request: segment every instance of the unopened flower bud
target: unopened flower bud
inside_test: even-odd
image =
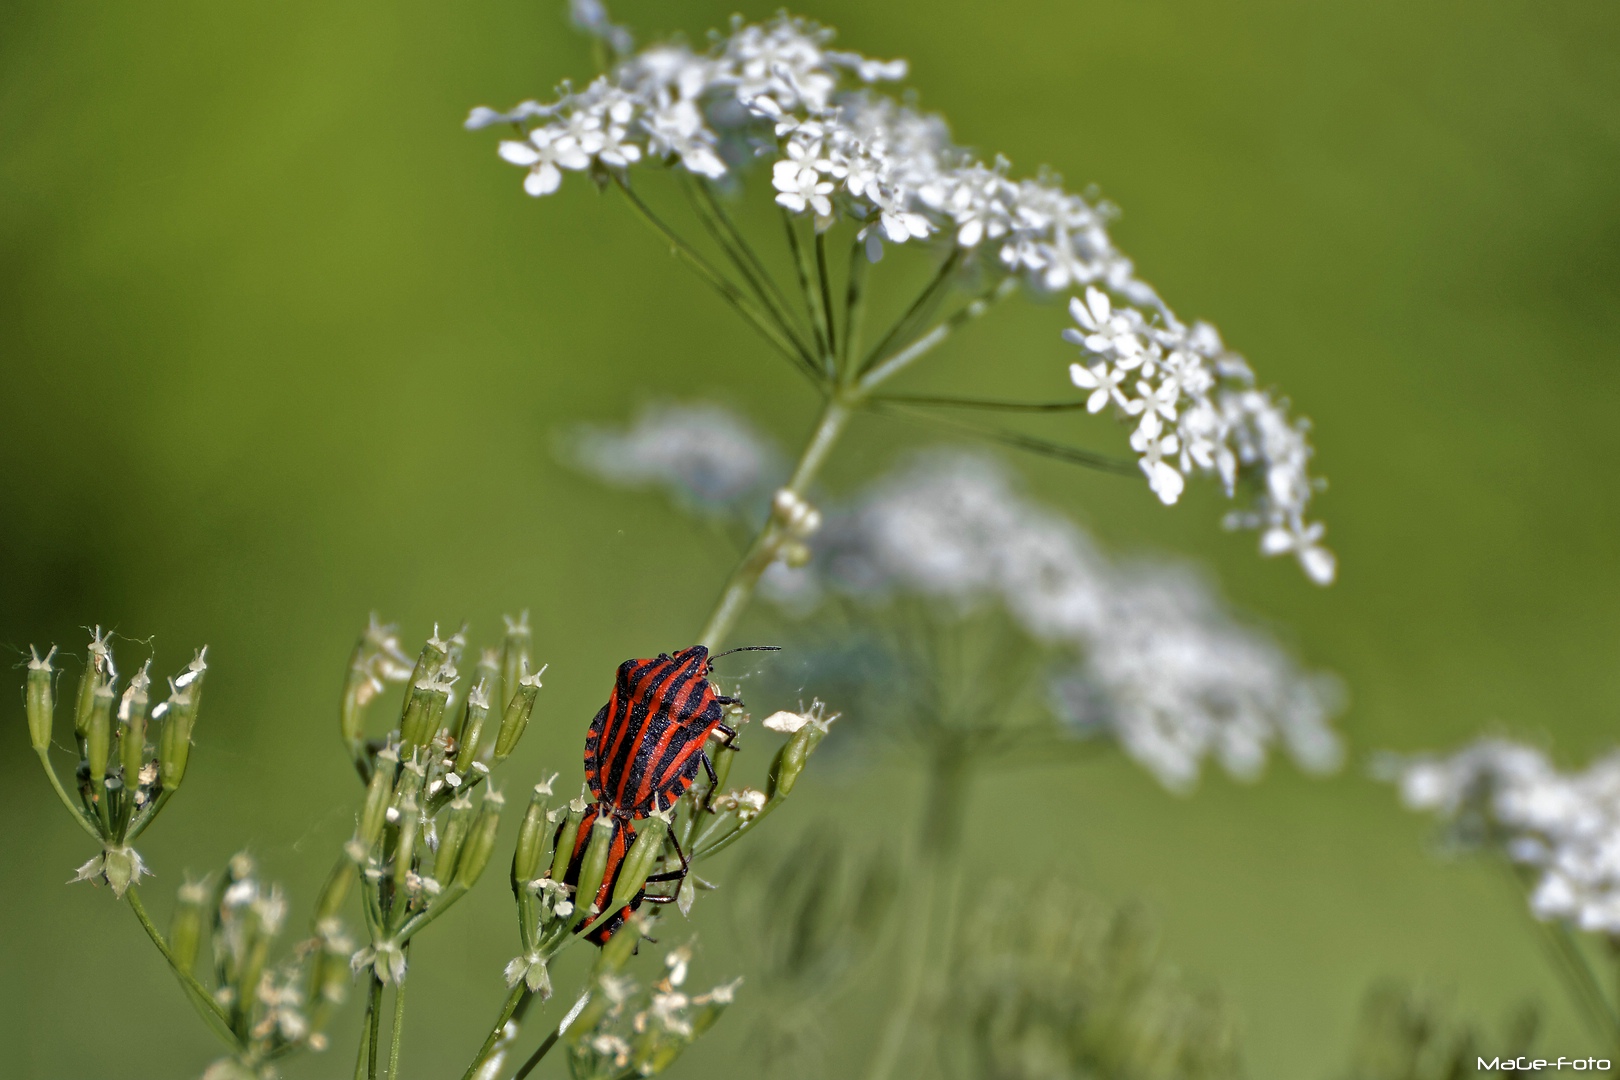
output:
[[[592,827],[590,838],[581,864],[576,891],[576,906],[587,919],[594,919],[601,910],[595,910],[602,887],[609,855],[618,825],[616,819],[610,814],[599,814]]]
[[[465,773],[476,759],[486,721],[490,711],[488,683],[481,680],[468,694],[457,736],[457,751],[454,766],[456,773]]]
[[[474,807],[470,796],[463,794],[450,802],[445,826],[442,832],[434,865],[434,875],[440,882],[448,882],[454,879],[458,861],[474,818]]]
[[[180,971],[189,974],[193,971],[200,946],[205,912],[211,896],[206,884],[201,882],[187,882],[178,890],[178,902],[171,924],[169,945],[175,965]]]
[[[43,659],[30,647],[31,658],[29,662],[26,689],[26,708],[31,744],[35,751],[45,751],[50,744],[54,715],[54,704],[52,678],[54,671],[50,663],[56,652],[54,646]]]
[[[529,722],[539,689],[543,686],[540,679],[547,667],[543,666],[540,670],[520,680],[516,692],[508,703],[499,729],[492,757],[492,764],[498,764],[512,753]]]
[[[630,850],[623,860],[610,904],[610,908],[619,908],[629,904],[637,892],[641,891],[651,873],[660,860],[672,819],[673,804],[669,809],[657,810],[639,824],[635,840]]]
[[[455,883],[470,888],[474,885],[490,861],[495,846],[500,814],[505,800],[498,792],[488,791],[470,828],[455,871]]]
[[[577,798],[568,804],[567,815],[555,833],[553,856],[550,872],[551,880],[562,882],[572,858],[577,841],[578,833],[587,805],[583,798]]]
[[[526,609],[515,619],[505,616],[506,631],[500,656],[501,693],[498,700],[503,710],[517,693],[521,682],[533,672],[532,655],[532,632],[529,625],[529,613]]]
[[[547,824],[546,819],[546,798],[550,793],[549,785],[537,785],[524,815],[514,852],[511,876],[511,880],[514,891],[519,891],[532,879],[536,877],[546,841]]]

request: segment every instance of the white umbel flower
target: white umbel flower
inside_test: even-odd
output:
[[[1305,770],[1324,773],[1339,766],[1343,748],[1329,721],[1341,706],[1341,694],[1333,677],[1303,670],[1268,636],[1234,619],[1204,580],[1185,567],[1164,563],[1115,564],[1070,520],[1020,494],[1000,466],[981,456],[936,452],[875,482],[849,509],[832,508],[816,542],[816,562],[796,573],[818,579],[798,582],[789,603],[828,589],[870,600],[894,593],[921,595],[964,607],[987,600],[1001,604],[1029,635],[1073,655],[1073,668],[1053,687],[1060,713],[1079,730],[1109,729],[1125,751],[1173,791],[1185,791],[1196,781],[1203,761],[1212,757],[1238,779],[1257,777],[1272,746],[1282,745]],[[1170,432],[1150,451],[1177,484],[1181,476],[1164,461],[1177,451]]]
[[[1381,762],[1381,775],[1398,783],[1404,803],[1412,809],[1432,812],[1450,822],[1460,840],[1495,845],[1513,860],[1533,868],[1539,877],[1528,901],[1536,918],[1566,920],[1582,929],[1620,936],[1620,752],[1606,755],[1580,771],[1560,772],[1541,750],[1504,739],[1486,737],[1447,756],[1390,757]]]
[[[1161,501],[1174,503],[1190,475],[1213,474],[1235,498],[1239,476],[1255,475],[1260,493],[1226,519],[1228,527],[1260,530],[1264,555],[1293,554],[1312,581],[1327,585],[1336,575],[1336,561],[1322,544],[1322,527],[1308,520],[1307,505],[1319,486],[1306,469],[1312,453],[1303,422],[1289,419],[1286,402],[1256,388],[1249,368],[1207,323],[1183,324],[1113,244],[1106,228],[1113,208],[1069,191],[1050,175],[1014,180],[1004,158],[986,163],[951,140],[946,122],[876,91],[872,85],[904,78],[907,65],[830,49],[832,31],[787,14],[763,24],[736,23],[701,54],[679,43],[658,43],[631,54],[628,33],[611,23],[599,2],[582,2],[581,25],[609,41],[620,60],[608,74],[548,105],[527,101],[505,113],[479,106],[467,119],[469,129],[511,122],[526,135],[500,144],[502,158],[528,171],[524,189],[536,196],[558,191],[564,172],[588,170],[601,182],[653,161],[713,181],[752,161],[768,163],[774,201],[793,215],[810,215],[820,231],[843,219],[857,221],[868,259],[877,261],[887,244],[933,244],[956,252],[965,274],[1020,283],[1040,293],[1069,293],[1074,326],[1063,335],[1085,354],[1069,371],[1094,413],[1110,402],[1143,431],[1143,472]]]

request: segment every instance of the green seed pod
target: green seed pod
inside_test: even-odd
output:
[[[563,881],[577,841],[578,833],[585,812],[588,807],[587,800],[582,796],[568,803],[567,815],[556,836],[549,876],[556,882]]]
[[[319,967],[316,983],[320,999],[333,1004],[341,1003],[345,1000],[353,978],[351,963],[353,943],[343,932],[341,923],[334,918],[317,924],[317,930],[321,943],[321,952],[317,960]]]
[[[468,694],[457,736],[457,749],[454,766],[455,772],[465,774],[476,759],[490,707],[488,695],[488,683],[481,680]]]
[[[402,891],[405,887],[407,875],[411,872],[414,853],[414,846],[420,821],[420,809],[413,795],[406,794],[397,805],[398,817],[397,825],[398,831],[395,845],[392,875],[396,891]]]
[[[473,821],[473,803],[468,795],[463,794],[449,803],[446,823],[442,831],[434,867],[434,878],[446,885],[454,879],[458,860]]]
[[[485,795],[477,816],[468,832],[468,839],[464,845],[456,868],[455,883],[470,888],[476,883],[492,857],[499,825],[499,819],[504,800],[499,793],[490,790]]]
[[[790,737],[777,753],[769,772],[766,792],[769,798],[789,795],[810,756],[838,716],[824,717],[819,702],[809,712],[804,714],[778,713],[766,719],[763,724],[767,729],[791,732]]]
[[[694,1000],[694,1005],[700,1006],[691,1019],[692,1031],[690,1038],[693,1042],[710,1029],[734,1000],[736,988],[740,984],[741,978],[730,983],[715,987],[707,993]]]
[[[517,690],[507,705],[498,733],[491,762],[497,764],[505,760],[515,748],[530,719],[545,668],[519,681]]]
[[[609,907],[615,909],[626,906],[642,888],[662,856],[663,848],[668,835],[673,814],[672,808],[651,815],[640,823],[635,841],[623,861]]]
[[[641,940],[649,934],[653,919],[639,912],[633,912],[622,927],[603,945],[596,970],[597,976],[616,973],[622,970],[636,952]]]
[[[54,703],[52,681],[54,670],[50,664],[57,650],[53,648],[41,659],[31,645],[26,688],[26,707],[31,745],[35,751],[45,751],[50,743],[54,717]]]
[[[171,689],[168,701],[159,707],[163,713],[164,728],[159,738],[160,779],[165,789],[174,790],[180,786],[188,764],[193,730],[199,706],[203,680],[207,670],[205,646],[196,655],[186,671],[170,682]]]
[[[518,692],[521,683],[532,671],[532,634],[529,624],[529,613],[525,609],[516,620],[509,616],[505,616],[506,632],[500,656],[500,691],[497,698],[504,710]]]
[[[149,660],[131,681],[120,702],[118,713],[120,755],[127,800],[133,800],[140,786],[139,776],[143,762],[146,740],[149,677],[148,671],[150,664]]]
[[[520,892],[525,885],[537,876],[548,832],[546,818],[546,797],[551,794],[547,785],[537,785],[524,815],[514,852],[511,875],[511,881],[514,891]]]
[[[715,782],[711,792],[724,791],[734,761],[738,752],[731,742],[711,737],[708,752],[715,771]]]
[[[396,805],[408,798],[414,801],[421,793],[425,780],[425,767],[413,756],[404,762],[400,770],[394,792]]]
[[[105,796],[104,783],[112,747],[112,721],[111,717],[114,695],[111,684],[104,684],[97,687],[93,694],[89,719],[85,732],[86,749],[85,754],[93,787],[99,798]]]
[[[175,965],[180,971],[189,974],[193,971],[200,946],[204,923],[204,913],[210,899],[210,891],[204,882],[187,882],[178,890],[178,901],[171,925],[169,944]]]
[[[88,658],[78,687],[74,719],[76,736],[82,740],[87,739],[89,726],[93,713],[95,692],[104,683],[110,683],[116,676],[107,636],[97,627],[93,632],[92,640],[88,648]]]
[[[442,670],[413,684],[410,691],[402,718],[400,731],[402,751],[405,755],[431,742],[448,699],[450,684],[440,678]]]
[[[392,749],[384,749],[376,755],[374,770],[369,785],[358,823],[356,837],[359,842],[361,860],[373,850],[381,837],[395,781],[397,756]]]
[[[323,924],[337,919],[348,896],[356,877],[354,867],[341,862],[335,866],[325,882],[317,899],[312,921],[317,927]]]
[[[581,867],[575,896],[576,910],[588,918],[594,918],[601,912],[592,910],[603,882],[610,850],[616,829],[616,823],[611,814],[603,814],[598,816],[592,828],[591,835]]]
[[[362,637],[353,650],[340,701],[340,734],[345,744],[353,751],[362,746],[364,739],[364,724],[366,707],[379,690],[380,685],[373,675],[370,660],[373,652],[366,637]]]
[[[439,627],[435,625],[433,636],[427,640],[417,660],[408,680],[409,684],[413,686],[440,668],[450,657],[450,644],[438,637]]]

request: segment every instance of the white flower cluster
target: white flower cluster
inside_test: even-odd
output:
[[[631,165],[655,160],[714,180],[755,159],[769,159],[776,202],[793,213],[812,215],[819,230],[845,215],[859,221],[870,259],[879,259],[884,244],[934,239],[951,245],[980,271],[1015,276],[1041,292],[1088,291],[1071,305],[1089,362],[1072,367],[1075,385],[1090,390],[1093,413],[1112,402],[1139,423],[1132,441],[1154,492],[1173,504],[1190,472],[1216,472],[1233,495],[1240,472],[1258,472],[1262,489],[1253,509],[1229,516],[1228,525],[1262,529],[1262,552],[1295,554],[1311,579],[1324,585],[1334,579],[1335,559],[1319,542],[1324,529],[1303,516],[1314,486],[1305,469],[1310,453],[1303,424],[1289,420],[1283,404],[1257,388],[1243,359],[1226,352],[1212,326],[1182,324],[1114,246],[1105,228],[1112,209],[1067,191],[1052,177],[1012,180],[1004,158],[988,164],[952,142],[945,122],[864,87],[905,78],[905,61],[881,61],[829,48],[832,31],[786,14],[764,25],[738,22],[705,53],[671,42],[646,47],[577,93],[567,86],[555,103],[524,102],[506,114],[480,106],[465,121],[470,130],[508,122],[523,127],[525,137],[501,142],[500,156],[527,171],[525,190],[538,197],[558,190],[565,170],[622,176]],[[586,26],[609,26],[599,3],[590,2]],[[1131,306],[1114,307],[1098,284]]]
[[[783,476],[783,467],[775,448],[734,412],[712,403],[652,404],[640,409],[631,424],[625,428],[582,426],[564,450],[584,470],[612,484],[629,487],[659,486],[681,505],[705,513],[735,512],[757,499]]]
[[[552,105],[528,100],[507,113],[476,107],[465,123],[470,130],[505,123],[526,125],[524,138],[500,143],[502,158],[529,171],[524,188],[537,197],[557,191],[564,171],[622,171],[643,160],[656,160],[713,180],[756,158],[770,158],[777,203],[796,213],[814,215],[820,228],[846,213],[862,222],[870,258],[879,259],[883,245],[946,235],[965,251],[993,250],[992,263],[1049,292],[1101,281],[1133,302],[1163,308],[1152,289],[1133,278],[1131,263],[1113,247],[1104,226],[1111,211],[1066,191],[1054,179],[1009,180],[1006,160],[988,166],[952,143],[944,121],[858,87],[903,79],[908,65],[829,49],[832,31],[784,14],[765,25],[738,23],[705,54],[669,42],[643,49],[577,93],[567,88]]]
[[[734,999],[740,980],[714,987],[704,994],[692,996],[682,990],[692,958],[691,946],[678,946],[664,956],[665,976],[646,989],[627,975],[606,974],[599,979],[600,994],[609,1007],[589,1032],[574,1036],[570,1062],[574,1076],[605,1079],[625,1075],[647,1076],[664,1070],[717,1020]]]
[[[1262,529],[1261,550],[1268,555],[1292,553],[1311,580],[1323,585],[1333,582],[1337,560],[1320,542],[1325,526],[1305,521],[1306,508],[1317,486],[1307,471],[1312,450],[1306,438],[1307,423],[1289,419],[1285,405],[1253,386],[1253,375],[1243,358],[1227,351],[1214,327],[1202,322],[1188,328],[1170,319],[1154,324],[1133,307],[1116,308],[1104,292],[1089,286],[1083,299],[1071,298],[1070,311],[1078,326],[1064,331],[1065,339],[1080,346],[1092,362],[1071,364],[1073,385],[1088,392],[1087,409],[1094,414],[1110,406],[1137,425],[1130,441],[1153,490],[1166,505],[1175,503],[1184,489],[1184,476],[1196,472],[1217,474],[1231,497],[1243,471],[1259,472],[1262,486],[1252,509],[1228,515],[1229,526]]]
[[[1196,781],[1203,758],[1214,755],[1233,776],[1250,780],[1262,770],[1269,745],[1279,742],[1309,771],[1329,771],[1341,762],[1340,740],[1329,724],[1342,698],[1334,678],[1302,671],[1273,640],[1233,620],[1206,582],[1185,567],[1161,563],[1115,564],[1073,522],[1017,492],[1002,469],[983,457],[948,453],[929,455],[871,486],[847,512],[829,511],[812,565],[796,571],[776,565],[765,581],[769,593],[790,605],[809,606],[822,588],[866,598],[900,590],[965,605],[999,602],[1032,637],[1074,651],[1080,666],[1054,688],[1062,711],[1079,727],[1103,726],[1168,788],[1184,791]]]
[[[1620,753],[1609,753],[1578,773],[1560,773],[1542,751],[1504,739],[1486,737],[1450,755],[1387,760],[1384,771],[1398,783],[1404,803],[1412,809],[1432,811],[1451,821],[1466,839],[1499,845],[1512,860],[1534,869],[1540,875],[1529,900],[1533,913],[1542,920],[1565,919],[1586,930],[1620,936]]]

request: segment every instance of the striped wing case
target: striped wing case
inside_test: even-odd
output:
[[[723,716],[723,707],[707,678],[710,668],[707,649],[699,644],[671,655],[625,661],[618,670],[612,695],[592,722],[585,744],[585,777],[593,796],[620,815],[643,818],[654,811],[654,799],[665,808],[692,786],[700,763],[699,752]]]

